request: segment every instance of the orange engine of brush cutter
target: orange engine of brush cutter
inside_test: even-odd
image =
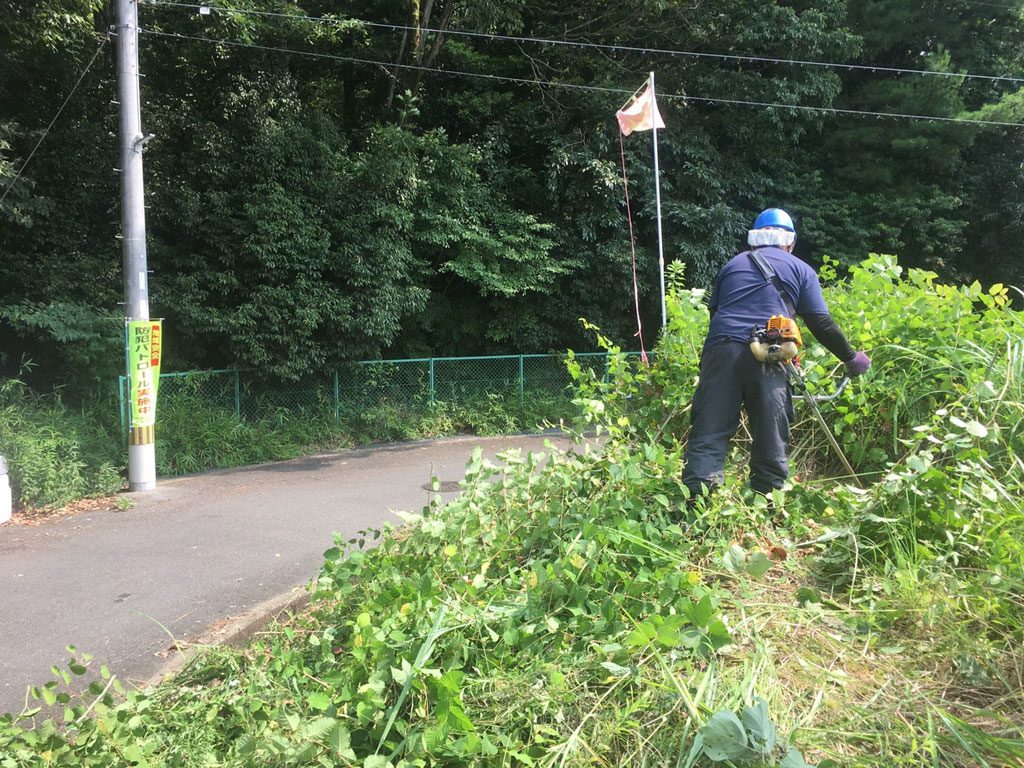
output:
[[[779,315],[770,317],[765,329],[770,339],[777,332],[779,340],[786,342],[794,342],[798,347],[802,345],[802,338],[801,333],[797,324],[794,319]]]
[[[760,362],[765,363],[785,362],[794,359],[803,343],[799,328],[793,319],[779,315],[771,317],[763,328],[755,328],[750,338],[750,349],[756,359]]]

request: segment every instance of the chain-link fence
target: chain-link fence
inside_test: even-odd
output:
[[[565,392],[572,379],[566,368],[566,355],[531,355],[428,358],[354,362],[332,372],[309,376],[297,382],[273,384],[247,371],[230,369],[161,374],[158,392],[158,407],[183,399],[222,411],[231,411],[239,420],[264,418],[280,411],[308,411],[339,420],[344,414],[357,413],[378,406],[427,407],[435,403],[466,403],[482,397],[517,397],[522,401],[537,395],[550,396]],[[575,353],[575,361],[603,376],[607,370],[607,354],[599,353]],[[121,428],[127,430],[129,397],[127,376],[120,376],[119,381]]]

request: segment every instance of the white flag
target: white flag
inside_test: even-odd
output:
[[[640,94],[625,107],[616,112],[616,117],[622,134],[627,136],[636,131],[650,130],[654,128],[663,129],[665,125],[661,116],[651,86],[647,85]]]

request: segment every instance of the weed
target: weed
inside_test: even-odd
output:
[[[876,257],[851,273],[849,295],[833,288],[832,305],[874,355],[875,368],[828,411],[858,470],[874,482],[862,491],[826,474],[791,485],[768,500],[748,493],[734,470],[716,497],[692,509],[679,475],[682,444],[704,311],[697,294],[673,290],[671,323],[649,369],[612,350],[607,380],[570,358],[583,424],[609,435],[602,452],[505,453],[499,466],[473,455],[460,496],[446,505],[437,497],[418,514],[405,514],[403,531],[369,531],[327,549],[308,615],[276,627],[244,651],[214,650],[164,686],[115,699],[100,683],[90,704],[67,707],[63,731],[49,722],[30,727],[33,710],[0,720],[0,752],[10,765],[359,765],[372,768],[427,766],[805,766],[990,768],[1021,765],[1024,757],[1022,514],[1020,320],[997,290],[940,286],[924,272],[902,279],[891,260]],[[809,465],[829,473],[813,422],[802,422],[794,436]],[[440,430],[458,422],[458,410],[445,404],[426,413],[427,425]],[[830,371],[813,345],[805,363],[811,380],[823,387]],[[411,428],[399,410],[381,410],[388,431]],[[490,403],[485,423],[502,425],[505,405]],[[45,688],[37,691],[45,703],[59,694]],[[744,462],[742,440],[732,458]]]
[[[34,393],[18,380],[10,379],[0,383],[0,453],[8,459],[14,498],[23,504],[36,507],[58,506],[80,498],[107,494],[121,488],[121,460],[116,448],[117,440],[89,417],[66,406],[58,395],[46,397]]]

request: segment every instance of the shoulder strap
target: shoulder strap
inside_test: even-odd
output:
[[[766,281],[772,283],[778,292],[785,308],[791,318],[796,318],[796,309],[795,304],[774,270],[764,257],[755,249],[748,252],[749,257],[764,277]]]

